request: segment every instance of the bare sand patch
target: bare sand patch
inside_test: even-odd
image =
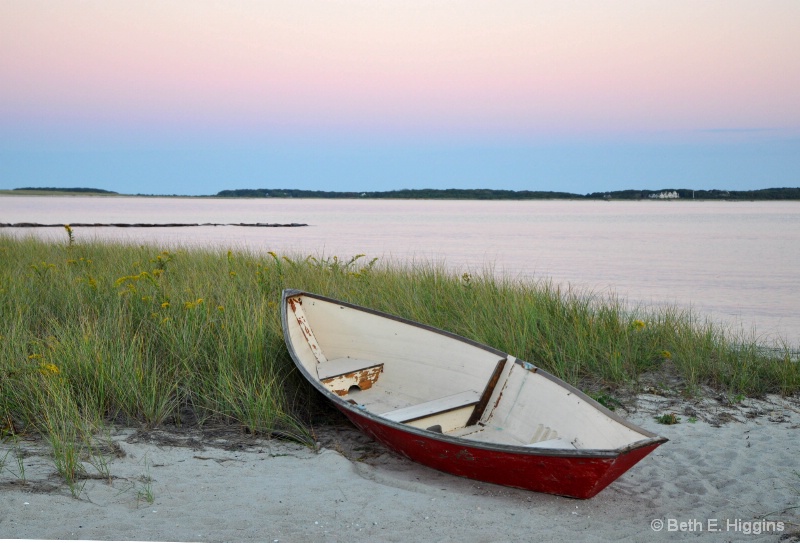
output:
[[[246,436],[230,429],[115,429],[110,436],[109,466],[112,479],[87,478],[77,500],[57,477],[46,443],[34,440],[0,444],[0,458],[9,452],[0,480],[0,538],[189,541],[552,541],[562,539],[589,541],[634,541],[695,539],[698,535],[724,541],[800,541],[800,403],[795,399],[770,396],[764,399],[732,402],[722,395],[692,400],[643,393],[622,416],[671,439],[592,500],[581,501],[491,485],[439,473],[399,457],[345,424],[316,429],[319,451],[292,443]],[[671,426],[656,424],[655,416],[672,412],[681,421]],[[23,454],[25,481],[16,472],[16,452]]]

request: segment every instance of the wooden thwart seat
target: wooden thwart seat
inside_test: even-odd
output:
[[[469,390],[463,392],[430,401],[417,404],[385,413],[381,414],[380,416],[395,422],[405,423],[458,409],[477,405],[481,397],[481,393],[473,390]]]
[[[317,371],[320,381],[330,390],[340,396],[346,395],[352,386],[356,386],[362,390],[370,389],[378,379],[379,375],[383,370],[383,363],[346,357],[332,360],[326,360],[317,364]]]

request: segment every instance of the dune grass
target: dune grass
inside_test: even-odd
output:
[[[434,263],[384,264],[357,255],[352,257],[265,254],[84,242],[67,227],[63,244],[0,235],[0,431],[4,437],[30,432],[43,435],[52,446],[58,471],[73,489],[89,465],[104,465],[93,438],[110,421],[139,425],[228,423],[240,425],[247,432],[284,436],[310,443],[309,414],[316,396],[295,371],[282,338],[279,303],[283,288],[298,288],[382,310],[460,334],[507,351],[593,393],[620,387],[636,388],[642,375],[667,369],[681,377],[689,394],[706,384],[734,395],[793,394],[800,390],[800,367],[788,348],[770,351],[678,308],[645,311],[628,307],[617,298],[561,288],[545,281],[529,282],[498,278],[491,273],[458,275]]]

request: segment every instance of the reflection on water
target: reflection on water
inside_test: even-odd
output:
[[[360,253],[398,261],[427,260],[443,262],[456,271],[490,269],[513,277],[546,278],[602,292],[612,291],[637,304],[676,303],[757,331],[764,336],[778,333],[797,345],[800,333],[800,202],[689,202],[478,201],[336,200],[0,196],[0,223],[32,222],[51,223],[89,222],[142,223],[309,223],[307,228],[251,228],[231,226],[184,228],[76,228],[77,239],[92,237],[164,245],[194,245],[347,257]],[[14,235],[32,235],[63,239],[63,228],[48,229],[3,229]]]

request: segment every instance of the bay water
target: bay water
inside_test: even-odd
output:
[[[697,314],[725,324],[768,343],[781,339],[796,347],[800,342],[800,202],[648,201],[580,201],[574,200],[504,201],[257,199],[2,195],[0,199],[0,223],[308,223],[305,227],[281,228],[214,226],[151,228],[75,227],[76,240],[96,239],[155,244],[166,248],[197,246],[250,251],[348,258],[362,253],[385,262],[432,262],[444,264],[456,274],[489,272],[527,280],[547,280],[600,294],[614,293],[632,305],[658,306],[669,304],[694,310]],[[1,230],[15,236],[32,235],[66,242],[64,227],[45,228],[5,228]]]

